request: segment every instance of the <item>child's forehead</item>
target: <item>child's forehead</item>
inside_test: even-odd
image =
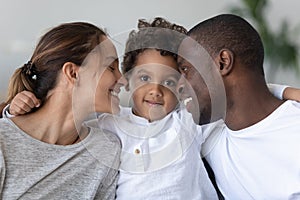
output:
[[[146,63],[148,64],[138,65],[133,68],[134,73],[137,74],[145,74],[149,75],[153,77],[165,78],[169,77],[173,77],[179,79],[180,75],[181,75],[179,71],[170,66],[161,64],[159,63]]]
[[[153,49],[148,49],[146,50],[145,50],[138,55],[136,59],[136,66],[154,63],[163,65],[168,66],[177,70],[178,67],[176,59],[173,56],[169,55],[161,55],[161,53],[159,50]]]

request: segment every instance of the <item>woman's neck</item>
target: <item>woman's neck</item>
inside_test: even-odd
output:
[[[77,142],[81,139],[78,137],[81,130],[76,130],[81,128],[81,122],[80,126],[76,126],[74,122],[74,118],[72,110],[69,105],[64,105],[58,102],[59,103],[49,101],[36,111],[32,113],[26,115],[18,116],[11,120],[21,129],[32,137],[47,143],[61,145],[67,145],[72,144]]]

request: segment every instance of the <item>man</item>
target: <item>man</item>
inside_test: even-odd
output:
[[[181,71],[197,95],[193,100],[198,99],[200,113],[199,124],[207,123],[211,120],[221,119],[217,129],[211,132],[203,148],[202,154],[211,166],[215,174],[218,186],[225,199],[300,199],[300,144],[300,104],[293,101],[283,101],[276,98],[270,93],[265,81],[263,68],[264,50],[259,34],[249,23],[240,17],[229,14],[222,14],[201,22],[189,31],[188,35],[198,43],[201,47],[194,48],[194,44],[188,38],[181,47],[179,53],[183,57],[178,59]],[[212,90],[211,82],[207,81],[209,74],[203,72],[203,68],[209,68],[208,72],[212,74],[219,74],[224,85],[224,89],[217,80],[217,86]],[[222,112],[212,113],[214,100],[219,103],[226,102],[226,116]],[[215,65],[203,64],[204,53],[202,47],[207,51]],[[217,95],[220,91],[220,97],[213,96],[207,97],[211,94]],[[198,59],[195,53],[198,52]],[[226,91],[224,96],[223,89]]]

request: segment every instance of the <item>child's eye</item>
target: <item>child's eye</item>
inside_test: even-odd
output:
[[[176,86],[176,82],[172,80],[165,80],[163,83],[163,85],[170,87]]]
[[[140,75],[140,80],[144,82],[150,81],[151,78],[147,75],[142,75],[141,77]]]

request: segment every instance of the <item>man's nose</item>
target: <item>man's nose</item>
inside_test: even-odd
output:
[[[182,94],[184,90],[185,85],[184,87],[184,85],[179,85],[177,89],[178,94]]]
[[[186,82],[184,77],[182,75],[178,82],[176,90],[178,93],[178,94],[182,94],[184,91]]]

